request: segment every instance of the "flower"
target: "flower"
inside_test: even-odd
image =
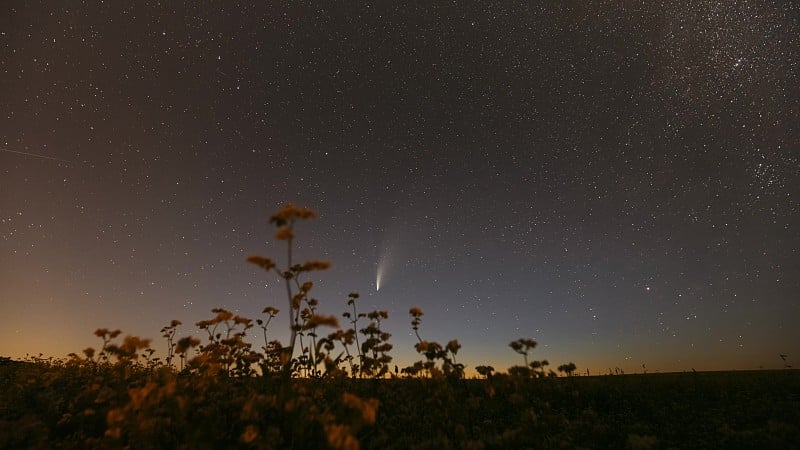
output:
[[[233,319],[235,324],[244,325],[246,329],[251,327],[252,320],[248,318],[242,317],[238,315],[235,315]]]
[[[244,432],[242,433],[241,438],[244,443],[250,443],[254,441],[259,435],[258,429],[252,424],[246,427]]]
[[[275,263],[271,259],[256,255],[251,255],[245,260],[250,263],[255,264],[261,267],[265,270],[269,270],[275,267]]]
[[[269,314],[270,316],[274,316],[278,314],[280,310],[272,306],[269,306],[265,308],[264,309],[262,312],[263,313]]]
[[[330,262],[317,260],[311,260],[304,263],[301,267],[301,271],[323,270],[327,269],[331,266]]]
[[[352,434],[349,427],[345,425],[331,424],[327,424],[325,427],[326,436],[330,447],[339,450],[359,450],[359,442]]]
[[[362,399],[356,395],[345,392],[342,395],[342,400],[345,406],[360,411],[362,420],[367,424],[374,424],[376,419],[377,411],[379,404],[379,400],[375,399]]]
[[[129,336],[131,335],[125,337],[122,344],[119,348],[120,357],[131,357],[137,359],[138,355],[135,353],[141,349],[145,349],[149,347],[151,339],[143,339],[136,336]]]
[[[283,227],[292,223],[296,218],[303,219],[313,218],[317,215],[311,210],[304,207],[298,207],[290,203],[287,203],[277,212],[270,217],[269,222],[274,224],[279,227]]]
[[[309,316],[306,322],[303,327],[304,330],[307,330],[315,328],[319,326],[329,326],[334,328],[338,327],[338,319],[334,316],[328,316],[318,315],[314,314]]]
[[[455,355],[461,347],[461,346],[457,340],[452,340],[447,343],[446,347],[448,351]]]
[[[196,338],[190,336],[179,339],[176,345],[175,350],[176,354],[183,354],[187,352],[191,347],[194,347],[200,344],[200,340]]]

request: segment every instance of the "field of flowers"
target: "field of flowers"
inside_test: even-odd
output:
[[[463,448],[486,449],[531,448],[793,448],[800,440],[800,373],[793,371],[731,372],[533,378],[498,374],[482,380],[447,377],[355,379],[342,376],[323,379],[287,379],[279,377],[233,377],[223,374],[198,374],[136,365],[41,361],[18,362],[4,359],[0,365],[0,448],[166,448],[327,448],[342,449],[373,448]]]
[[[508,344],[524,363],[499,374],[489,365],[475,367],[481,379],[467,379],[458,357],[461,346],[456,339],[444,344],[424,339],[423,310],[413,307],[409,312],[420,360],[401,370],[392,364],[390,334],[381,329],[389,314],[385,311],[360,312],[357,293],[350,294],[341,317],[318,314],[309,273],[329,267],[327,261],[292,262],[295,222],[315,216],[310,210],[287,205],[269,219],[277,228],[276,238],[287,242],[286,266],[279,269],[273,259],[252,255],[248,261],[284,279],[286,290],[286,313],[290,335],[288,343],[270,339],[270,328],[281,311],[273,305],[263,309],[264,318],[253,320],[216,307],[211,318],[195,323],[204,339],[177,336],[182,322],[174,319],[161,329],[168,353],[157,358],[150,340],[103,328],[94,331],[102,344],[61,360],[32,357],[20,362],[0,357],[0,449],[218,449],[241,448],[278,449],[380,449],[725,448],[796,448],[800,440],[800,371],[743,372],[588,376],[572,376],[578,367],[571,362],[556,366],[559,377],[546,360],[528,360],[538,342],[523,337]]]

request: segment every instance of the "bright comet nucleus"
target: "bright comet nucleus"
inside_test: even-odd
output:
[[[389,259],[387,254],[384,254],[379,260],[377,265],[376,272],[376,281],[375,283],[376,287],[376,291],[379,291],[384,281],[389,265]]]

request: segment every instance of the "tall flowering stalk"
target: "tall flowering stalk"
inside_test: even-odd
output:
[[[265,270],[274,272],[284,280],[289,309],[288,317],[290,333],[289,344],[282,348],[281,355],[282,372],[286,376],[290,376],[292,371],[292,361],[297,340],[300,333],[307,332],[320,325],[337,326],[336,319],[327,317],[323,318],[317,316],[313,313],[301,314],[304,310],[301,305],[310,301],[308,295],[313,285],[310,281],[300,282],[301,273],[317,270],[324,270],[330,267],[330,262],[313,260],[300,264],[295,264],[293,260],[294,226],[297,220],[310,219],[316,216],[314,212],[309,209],[288,204],[270,217],[269,222],[277,227],[275,238],[287,242],[287,262],[285,270],[278,268],[272,259],[256,255],[248,257],[247,261],[261,267]]]

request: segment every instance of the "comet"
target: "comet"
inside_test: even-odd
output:
[[[376,292],[380,290],[382,280],[384,275],[385,267],[386,267],[383,260],[381,260],[378,264],[376,274]]]
[[[375,277],[375,287],[377,292],[386,285],[387,281],[391,281],[392,276],[398,256],[398,252],[401,251],[400,236],[398,229],[395,225],[385,232],[382,240],[377,248],[376,260],[377,258]]]
[[[387,280],[392,264],[392,259],[394,244],[384,242],[379,255],[376,270],[376,277],[375,281],[376,293],[384,285]]]

